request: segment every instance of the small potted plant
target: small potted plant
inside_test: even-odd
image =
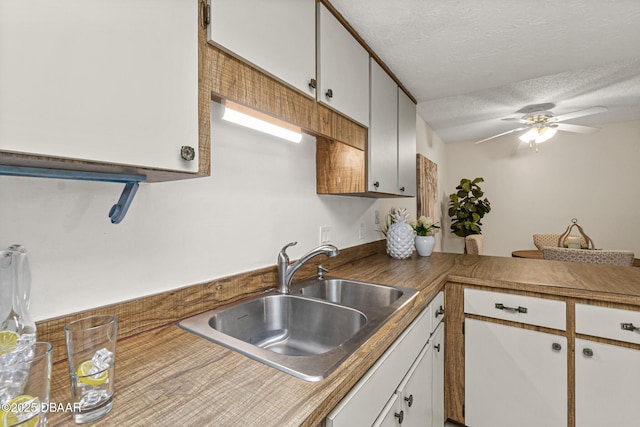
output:
[[[417,251],[420,256],[430,256],[433,251],[435,244],[435,240],[434,235],[440,230],[440,226],[435,223],[431,217],[421,216],[416,220],[412,221],[410,225],[414,230],[416,234],[415,241],[415,246]]]

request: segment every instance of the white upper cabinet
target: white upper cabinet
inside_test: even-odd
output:
[[[198,171],[198,6],[196,1],[168,0],[107,1],[101,0],[3,0],[0,4],[0,150],[22,153],[180,171],[194,172]],[[197,157],[191,161],[181,159],[181,146],[192,146]]]
[[[398,88],[398,186],[399,194],[410,196],[416,196],[416,106],[413,102],[404,92],[401,88]]]
[[[416,107],[410,98],[399,88],[395,82],[372,57],[370,63],[370,117],[368,158],[369,162],[369,174],[368,191],[399,195],[415,196],[416,192]]]
[[[311,79],[315,80],[316,61],[315,44],[316,40],[315,21],[315,0],[210,0],[210,23],[208,27],[208,37],[209,41],[307,95],[315,97],[315,89],[310,85]]]
[[[365,126],[369,126],[369,54],[328,9],[322,4],[318,2],[317,25],[317,59],[318,87],[317,100]]]
[[[369,191],[393,194],[397,192],[397,161],[398,115],[398,89],[396,84],[374,59],[370,59],[371,71],[370,75],[371,83],[369,143]]]

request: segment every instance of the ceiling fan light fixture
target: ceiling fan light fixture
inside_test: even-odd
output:
[[[525,143],[529,143],[535,141],[538,136],[538,129],[534,127],[535,128],[531,128],[524,133],[518,138]]]
[[[525,143],[531,143],[535,142],[537,144],[547,141],[551,138],[557,133],[557,130],[558,129],[546,126],[540,127],[533,127],[527,131],[518,138]]]
[[[537,143],[541,143],[546,141],[553,137],[557,132],[557,128],[548,127],[544,127],[539,130],[538,136],[535,141]]]

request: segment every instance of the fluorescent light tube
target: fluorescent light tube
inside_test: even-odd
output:
[[[296,143],[300,143],[302,139],[301,129],[285,122],[241,105],[230,101],[223,100],[224,113],[221,119],[265,133]]]

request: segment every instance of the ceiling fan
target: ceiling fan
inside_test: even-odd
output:
[[[536,152],[538,151],[537,144],[544,142],[553,137],[558,130],[579,133],[591,133],[597,131],[599,128],[565,123],[559,123],[567,120],[608,111],[606,107],[600,106],[592,107],[556,116],[549,110],[556,105],[548,103],[544,104],[529,106],[517,111],[521,113],[526,112],[521,118],[505,118],[501,120],[516,122],[522,124],[523,126],[474,142],[477,144],[505,135],[516,132],[525,130],[519,139],[524,142],[528,142],[530,147],[536,146]]]

